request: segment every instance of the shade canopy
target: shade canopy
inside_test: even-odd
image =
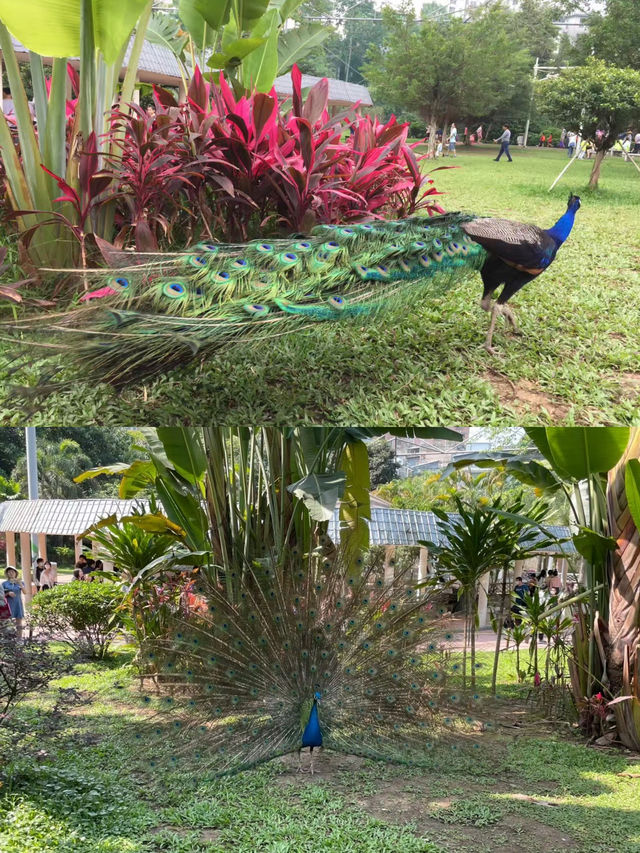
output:
[[[48,499],[7,501],[0,504],[0,532],[27,533],[66,536],[77,536],[101,520],[115,514],[119,518],[131,514],[136,508],[148,510],[148,502],[139,500],[121,500],[113,498],[71,499]]]
[[[443,537],[439,534],[437,525],[438,519],[434,513],[422,511],[397,509],[372,506],[370,524],[370,545],[375,546],[387,545],[408,546],[417,546],[420,540],[428,540],[440,544],[444,543]],[[572,541],[549,545],[539,548],[538,554],[555,554],[567,556],[577,553]],[[339,540],[340,530],[339,512],[337,509],[329,524],[329,536],[335,541]],[[572,533],[568,527],[551,525],[544,528],[559,539],[570,538]],[[544,539],[541,532],[540,541]]]
[[[143,500],[122,500],[114,498],[94,498],[90,499],[50,499],[6,501],[0,504],[0,532],[26,533],[69,536],[77,536],[101,520],[111,515],[121,518],[138,509],[148,510],[148,502]],[[372,505],[370,525],[370,545],[417,546],[420,540],[430,540],[440,544],[443,540],[438,531],[437,518],[434,513],[421,511],[396,509]],[[541,547],[537,553],[569,556],[577,553],[572,541]],[[339,541],[340,527],[339,509],[337,507],[329,524],[328,533],[332,540]],[[549,532],[560,539],[572,537],[570,529],[564,526],[546,526]]]

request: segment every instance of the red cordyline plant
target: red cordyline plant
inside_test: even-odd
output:
[[[117,244],[123,246],[134,236],[137,249],[156,249],[163,239],[187,243],[204,236],[232,242],[270,233],[308,231],[314,224],[409,216],[424,210],[430,215],[442,212],[434,197],[438,194],[430,177],[422,173],[414,145],[407,143],[408,125],[398,123],[394,117],[384,124],[353,109],[331,116],[328,110],[328,81],[322,79],[302,99],[300,70],[292,69],[293,93],[290,110],[282,111],[274,91],[236,98],[222,75],[218,85],[207,82],[196,68],[185,103],[179,105],[167,91],[155,90],[157,116],[152,121],[135,107],[130,114],[118,113],[111,130],[118,153],[108,164],[119,203]]]

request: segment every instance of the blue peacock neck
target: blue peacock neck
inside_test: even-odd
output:
[[[553,227],[547,230],[547,232],[555,241],[559,245],[565,242],[571,232],[575,220],[576,210],[570,207],[556,223]]]

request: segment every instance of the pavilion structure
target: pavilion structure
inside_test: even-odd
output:
[[[35,557],[47,558],[47,536],[68,536],[74,539],[76,561],[83,550],[83,539],[82,534],[98,522],[112,515],[118,518],[131,514],[135,508],[147,508],[147,502],[138,500],[121,500],[113,498],[71,499],[10,500],[0,503],[0,532],[6,536],[6,565],[16,566],[16,543],[18,537],[20,544],[20,563],[26,590],[26,601],[31,600],[32,566]],[[37,539],[37,554],[32,554],[32,538]]]
[[[0,503],[0,533],[5,533],[7,565],[16,565],[16,537],[19,537],[22,573],[29,600],[31,595],[32,565],[35,556],[47,557],[47,537],[52,535],[74,537],[76,560],[83,549],[83,534],[100,521],[111,516],[119,519],[130,514],[136,509],[148,509],[148,502],[143,500],[122,500],[114,498],[92,498],[88,499],[59,499],[13,500]],[[411,546],[420,548],[417,569],[417,583],[427,579],[429,570],[429,556],[427,548],[418,544],[424,540],[438,542],[440,538],[435,513],[391,508],[386,502],[372,496],[370,525],[370,546],[385,546],[385,572],[389,580],[393,578],[393,565],[391,561],[397,546]],[[572,541],[543,546],[534,560],[534,567],[547,569],[555,565],[562,575],[563,587],[566,583],[567,557],[576,554]],[[334,542],[339,542],[341,525],[338,506],[328,524],[328,534]],[[487,595],[481,585],[479,604],[479,617],[481,627],[487,623]],[[567,539],[572,535],[568,527],[548,526],[548,530],[559,539]],[[533,566],[517,563],[514,571],[522,573]],[[37,538],[37,554],[32,554],[32,537]]]

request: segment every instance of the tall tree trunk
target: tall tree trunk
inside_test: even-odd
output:
[[[442,146],[443,144],[442,153],[443,157],[448,155],[448,150],[446,142],[447,133],[448,129],[448,119],[446,115],[443,121],[442,134]]]
[[[625,470],[627,461],[640,457],[640,428],[634,428],[625,453],[616,467],[609,472],[609,484],[607,493],[610,529],[611,535],[618,541],[618,550],[612,554],[611,587],[609,601],[609,631],[606,652],[609,678],[612,692],[618,693],[622,685],[625,650],[629,649],[631,672],[635,664],[640,636],[640,534],[630,515],[625,488]]]
[[[597,150],[593,166],[589,181],[589,187],[593,189],[597,188],[602,163],[606,153],[604,149]]]

